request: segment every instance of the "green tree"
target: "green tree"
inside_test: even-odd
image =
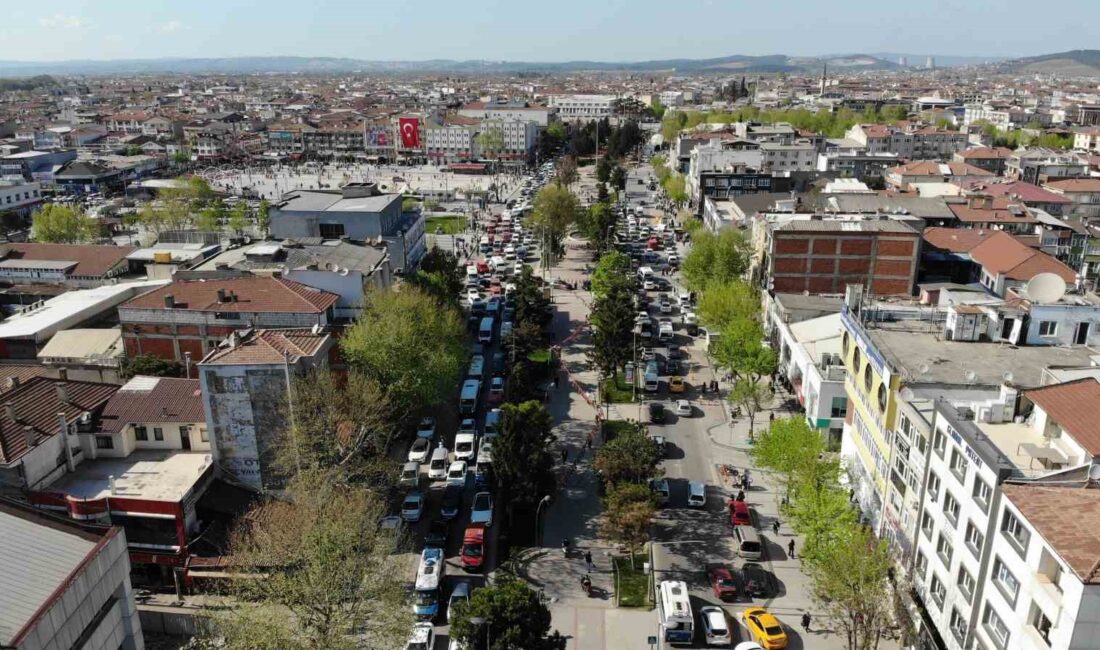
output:
[[[521,274],[514,279],[515,289],[511,295],[515,303],[515,322],[517,326],[523,323],[532,323],[540,328],[548,324],[553,315],[552,305],[537,283],[530,265],[524,265]]]
[[[251,221],[248,207],[244,200],[237,203],[229,213],[228,218],[228,228],[236,235],[240,237],[249,226]]]
[[[493,168],[494,178],[495,180],[492,187],[495,191],[497,202],[501,200],[500,194],[501,188],[499,181],[499,177],[500,157],[504,147],[504,137],[501,127],[491,126],[477,135],[476,142],[483,155],[489,157],[495,161]]]
[[[47,203],[32,215],[32,236],[34,241],[42,243],[62,243],[71,244],[89,242],[97,236],[99,229],[98,222],[77,209],[62,204]]]
[[[729,401],[737,405],[748,418],[750,439],[753,438],[755,417],[758,413],[769,405],[774,395],[772,388],[763,383],[741,380],[735,383],[729,395]]]
[[[620,191],[624,191],[626,189],[627,179],[627,172],[622,166],[616,165],[611,173],[610,182],[612,187]]]
[[[712,342],[710,351],[717,367],[726,369],[739,381],[744,380],[755,383],[776,371],[777,357],[775,350],[765,344],[763,328],[756,319],[739,318],[732,321],[723,328],[717,341]]]
[[[257,226],[262,236],[266,238],[268,234],[270,223],[270,206],[266,199],[261,199],[257,212]]]
[[[657,511],[656,497],[648,485],[639,483],[618,483],[609,488],[605,503],[605,508],[600,524],[601,535],[619,544],[626,546],[633,566],[635,553],[650,539],[651,525]]]
[[[199,230],[205,232],[220,232],[227,213],[226,209],[222,201],[216,200],[200,211],[196,221],[196,225]]]
[[[659,98],[653,97],[651,104],[651,109],[654,116],[658,121],[662,120],[666,110]]]
[[[693,237],[692,248],[683,261],[682,270],[684,281],[687,287],[694,291],[703,292],[713,283],[728,283],[742,278],[749,266],[750,245],[739,231],[727,228],[722,230],[717,234],[700,230]]]
[[[677,206],[684,203],[689,199],[686,190],[686,182],[684,176],[674,172],[661,183],[671,201]]]
[[[503,572],[498,574],[493,583],[473,591],[468,603],[461,602],[456,605],[450,630],[452,636],[470,650],[564,650],[567,640],[556,631],[551,632],[551,613],[536,592],[514,576]]]
[[[613,240],[616,217],[606,202],[601,201],[592,205],[586,210],[581,209],[578,214],[577,225],[581,235],[588,240],[595,248],[597,257],[601,256],[611,245]]]
[[[712,282],[699,296],[696,312],[701,323],[719,332],[736,319],[743,318],[756,319],[761,310],[760,297],[756,289],[747,283],[739,280],[725,282]]]
[[[794,416],[789,418],[780,418],[772,421],[769,428],[757,436],[750,453],[756,465],[773,471],[780,476],[789,496],[799,477],[809,471],[812,464],[816,463],[825,449],[825,444],[819,432],[810,428],[803,417]]]
[[[648,437],[641,425],[636,425],[619,433],[598,450],[595,457],[595,466],[601,473],[609,486],[625,481],[640,483],[658,475],[657,464],[660,459],[660,452],[654,440]]]
[[[181,150],[176,152],[172,157],[173,162],[180,165],[190,162],[190,155],[186,152]]]
[[[229,586],[233,607],[213,615],[205,646],[266,650],[275,648],[297,650],[351,650],[361,647],[395,647],[404,641],[413,618],[406,599],[405,575],[393,569],[393,555],[400,541],[389,531],[381,530],[376,522],[386,513],[384,500],[374,493],[341,485],[321,474],[305,473],[288,485],[287,500],[266,499],[240,519],[231,534],[228,552],[233,572],[257,574],[257,579],[233,580]]]
[[[435,297],[440,303],[457,307],[459,302],[459,295],[464,285],[464,270],[460,264],[457,256],[453,253],[437,247],[432,247],[422,258],[416,270],[415,274],[410,277],[411,281],[427,293]]]
[[[621,284],[612,287],[609,291],[595,299],[590,316],[593,333],[592,345],[589,351],[589,359],[600,371],[603,377],[611,377],[629,361],[633,358],[634,342],[635,313],[632,297],[627,285]]]
[[[598,298],[607,295],[614,287],[625,287],[632,291],[636,287],[630,257],[623,253],[613,249],[600,257],[591,275],[591,290],[593,295]]]
[[[442,306],[431,296],[412,286],[404,286],[400,291],[378,288],[367,293],[363,315],[346,332],[341,341],[341,349],[350,367],[359,370],[385,388],[393,410],[399,419],[445,402],[453,397],[454,388],[461,379],[468,356],[466,346],[464,320],[457,309]]]
[[[546,244],[542,247],[543,265],[551,269],[562,250],[562,244],[570,226],[576,221],[580,208],[577,198],[563,184],[551,183],[541,189],[535,197],[533,213],[528,220],[535,234]]]
[[[166,360],[156,356],[140,354],[124,360],[122,366],[123,377],[130,378],[137,376],[172,377],[183,377],[185,373],[183,365],[177,362]]]
[[[552,432],[553,418],[540,402],[531,400],[518,404],[506,404],[502,406],[501,436],[493,442],[493,467],[500,494],[508,494],[507,509],[533,510],[544,496],[553,494],[555,483],[553,471],[554,459],[551,448],[556,439]]]
[[[596,178],[598,183],[607,183],[610,181],[613,164],[611,159],[605,157],[598,160],[596,166]]]

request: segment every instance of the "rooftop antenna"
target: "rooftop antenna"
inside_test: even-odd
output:
[[[1002,376],[1002,380],[1007,384],[1011,384],[1014,378],[1013,372],[1009,371],[1005,371]]]
[[[1066,294],[1066,284],[1062,277],[1054,273],[1045,272],[1035,275],[1027,284],[1025,290],[1029,300],[1041,304],[1051,304],[1059,301]]]
[[[967,370],[965,373],[965,378],[968,385],[971,385],[975,383],[977,379],[977,373],[972,370]]]

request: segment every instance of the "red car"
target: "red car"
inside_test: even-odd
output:
[[[708,571],[708,580],[716,597],[723,601],[737,601],[737,591],[736,582],[731,571],[723,565],[711,565]]]
[[[728,504],[730,515],[730,523],[734,526],[740,525],[753,526],[751,514],[747,503],[743,501],[739,501],[731,499]]]
[[[485,528],[480,525],[468,527],[464,535],[460,557],[462,566],[466,569],[479,569],[482,567],[484,554],[484,544]]]

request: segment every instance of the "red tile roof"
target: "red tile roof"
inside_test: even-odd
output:
[[[205,420],[199,379],[164,378],[139,376],[132,379],[109,399],[102,412],[100,420],[100,431],[114,433],[122,430],[127,424],[145,422],[197,423]]]
[[[930,227],[923,231],[922,236],[925,242],[940,250],[958,253],[967,253],[980,243],[993,235],[997,231],[989,230],[953,228],[942,227]]]
[[[72,261],[78,264],[68,272],[70,276],[103,277],[116,266],[125,262],[125,258],[137,248],[123,246],[54,244],[43,243],[8,243],[0,246],[0,259],[20,259],[38,261]]]
[[[931,176],[993,176],[992,172],[985,170],[963,162],[955,162],[941,163],[936,161],[922,160],[909,163],[887,169],[887,173],[894,173],[904,175]],[[944,172],[946,167],[946,175]]]
[[[172,309],[198,311],[284,313],[322,313],[338,301],[338,295],[282,278],[260,277],[244,277],[212,280],[177,280],[171,284],[143,294],[124,304],[122,308],[154,309],[165,310],[165,297],[171,295],[176,306]],[[218,302],[218,290],[224,290],[227,295],[237,295],[235,302]]]
[[[5,409],[0,411],[0,462],[10,463],[24,455],[29,449],[25,428],[29,426],[36,445],[43,440],[57,434],[59,427],[58,414],[63,413],[70,422],[78,418],[85,412],[97,413],[112,395],[119,389],[118,385],[72,381],[63,382],[38,376],[3,395],[3,402],[12,404],[17,420],[13,422],[8,416]],[[60,401],[57,388],[64,384],[67,394],[67,402]]]
[[[1068,283],[1074,282],[1077,274],[1062,262],[1040,251],[1032,249],[1009,234],[1002,231],[996,231],[993,235],[981,242],[970,251],[970,256],[991,274],[1000,274],[1011,280],[1027,281],[1040,273],[1055,273]]]
[[[999,182],[983,181],[971,181],[964,185],[964,189],[977,193],[997,198],[1016,196],[1018,200],[1026,204],[1039,203],[1067,204],[1072,203],[1070,199],[1027,182],[1021,181]]]
[[[1002,223],[1037,224],[1038,220],[1019,204],[1021,210],[1016,214],[1009,210],[1007,203],[992,202],[991,207],[972,207],[967,203],[949,203],[948,207],[961,222],[978,224],[985,223]]]
[[[1095,378],[1090,377],[1072,381],[1024,391],[1024,395],[1037,406],[1045,411],[1051,419],[1067,432],[1093,456],[1100,456],[1100,383]]]
[[[1069,179],[1049,182],[1045,185],[1050,188],[1064,192],[1100,192],[1100,178],[1091,178],[1087,179]]]
[[[1012,155],[1013,150],[1003,147],[974,147],[958,153],[959,156],[965,159],[1006,159]]]
[[[1079,579],[1086,584],[1100,584],[1100,576],[1097,572],[1097,564],[1100,560],[1100,490],[1085,488],[1081,485],[1063,486],[1006,483],[1002,487],[1004,494],[1042,538],[1069,566]]]
[[[328,333],[315,333],[308,329],[286,329],[284,330],[260,330],[246,336],[235,344],[226,341],[210,352],[202,362],[203,365],[282,364],[289,354],[290,362],[295,362],[301,357],[314,355],[331,339]]]

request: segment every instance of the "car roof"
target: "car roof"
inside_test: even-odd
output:
[[[479,542],[484,542],[485,530],[483,526],[469,526],[464,533],[464,541]]]
[[[458,581],[455,585],[452,592],[451,597],[453,598],[457,595],[462,595],[464,594],[468,596],[470,591],[470,583],[467,581]]]
[[[701,609],[701,613],[707,618],[712,627],[719,627],[726,628],[727,626],[723,611],[717,607],[709,606]]]

